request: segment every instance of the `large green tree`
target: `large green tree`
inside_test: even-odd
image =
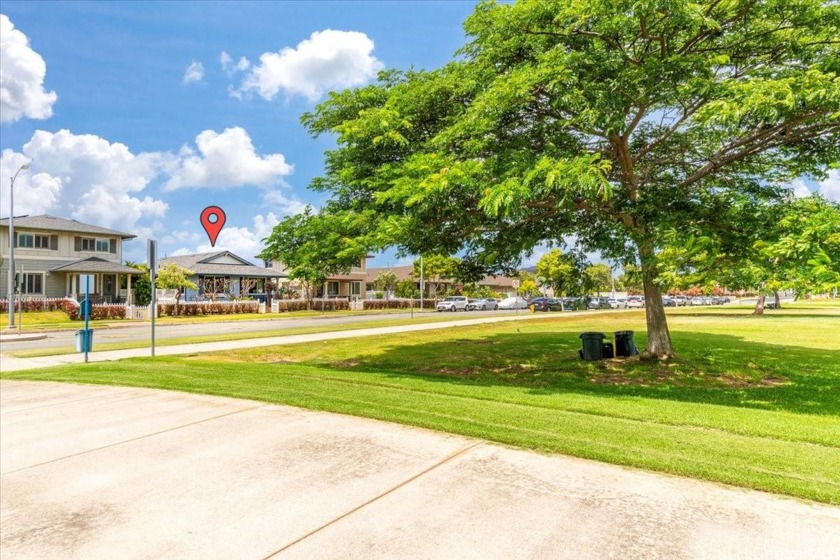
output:
[[[840,5],[820,0],[729,0],[725,1],[651,0],[523,0],[513,3],[481,2],[464,25],[470,40],[453,62],[433,71],[382,72],[376,85],[335,93],[302,119],[312,134],[334,133],[339,146],[326,154],[326,175],[313,181],[314,188],[332,193],[333,209],[366,216],[377,246],[396,245],[406,253],[462,255],[463,275],[514,270],[522,255],[539,243],[558,243],[573,234],[581,248],[638,268],[646,298],[647,352],[660,358],[674,355],[661,297],[660,252],[668,235],[728,237],[753,205],[780,199],[780,183],[799,176],[822,176],[828,165],[840,161]]]
[[[424,284],[429,287],[429,291],[430,297],[435,297],[441,283],[451,283],[456,279],[458,272],[459,258],[437,254],[433,254],[414,261],[412,276],[420,280],[422,274]]]
[[[348,273],[353,266],[357,266],[366,253],[367,242],[363,231],[359,230],[359,223],[367,221],[365,217],[347,213],[327,205],[322,213],[314,213],[310,206],[302,213],[284,218],[264,241],[265,248],[258,257],[282,262],[286,268],[290,279],[295,280],[303,284],[308,296],[309,307],[311,308],[316,286],[323,286],[326,296],[326,280],[331,275]]]
[[[556,297],[573,295],[578,296],[583,295],[587,289],[587,284],[584,272],[584,262],[573,253],[564,253],[559,249],[552,249],[540,258],[536,266],[536,275],[542,284],[550,286],[553,290]]]

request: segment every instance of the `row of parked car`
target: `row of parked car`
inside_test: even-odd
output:
[[[448,311],[499,310],[527,309],[533,306],[535,310],[545,312],[567,310],[645,308],[645,297],[636,295],[623,298],[611,298],[598,296],[554,298],[538,297],[527,300],[521,297],[510,297],[499,300],[492,298],[470,299],[464,296],[450,296],[439,302],[436,307],[438,312]],[[663,296],[663,306],[670,307],[712,305],[722,305],[731,302],[730,297],[713,297],[699,296],[690,298],[686,296],[679,295],[675,296]]]

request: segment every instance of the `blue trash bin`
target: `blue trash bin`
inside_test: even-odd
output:
[[[92,351],[93,334],[94,330],[92,329],[81,329],[76,331],[75,336],[75,346],[76,352],[88,352]]]

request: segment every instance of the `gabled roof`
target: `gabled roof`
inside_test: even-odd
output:
[[[14,226],[17,228],[43,230],[49,231],[117,236],[123,239],[134,239],[136,235],[81,222],[74,220],[48,215],[29,216],[14,216]],[[9,217],[0,219],[0,227],[9,227]]]
[[[197,275],[233,276],[242,276],[268,278],[286,277],[285,274],[273,269],[260,267],[254,265],[248,261],[229,251],[211,252],[167,257],[160,260],[161,267],[168,263],[174,263],[193,272]],[[225,257],[238,261],[238,264],[213,262]]]
[[[51,272],[74,273],[113,273],[139,275],[144,274],[143,271],[97,257],[91,257],[63,265],[51,269]]]

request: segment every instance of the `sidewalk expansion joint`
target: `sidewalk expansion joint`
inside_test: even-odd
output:
[[[373,503],[402,488],[421,477],[478,446],[484,442],[479,441],[457,450],[442,458],[432,465],[405,480],[400,482],[359,505],[321,525],[264,557],[262,560],[268,560],[275,558],[283,552],[310,537],[360,510]]]
[[[0,476],[5,476],[26,470],[76,457],[133,442],[189,427],[229,416],[265,407],[265,403],[259,405],[237,410],[173,427],[118,442],[95,448],[75,453],[13,470],[8,472],[0,473]]]

